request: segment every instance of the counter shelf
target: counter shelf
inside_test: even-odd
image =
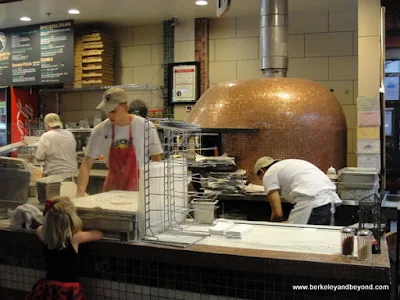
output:
[[[100,241],[83,245],[80,249],[81,263],[80,276],[90,299],[100,299],[107,295],[107,290],[116,285],[115,292],[123,294],[132,289],[137,289],[139,296],[155,293],[161,295],[168,293],[173,298],[188,299],[199,295],[221,297],[232,297],[244,299],[284,299],[288,297],[295,299],[323,298],[329,300],[339,299],[343,300],[388,299],[389,290],[363,291],[319,291],[301,292],[293,290],[292,284],[373,285],[390,285],[390,267],[387,252],[386,241],[382,240],[382,253],[373,255],[371,261],[358,261],[356,257],[344,258],[340,256],[340,239],[328,243],[335,243],[338,254],[316,254],[306,250],[299,252],[288,251],[286,245],[274,245],[275,250],[239,247],[232,245],[215,244],[208,238],[187,247],[174,247],[142,241],[132,242],[122,242],[106,238]],[[41,253],[42,245],[32,230],[12,230],[0,224],[0,238],[2,242],[0,267],[2,271],[0,285],[8,288],[6,276],[16,276],[15,287],[11,284],[9,288],[28,291],[37,279],[44,275],[44,259]],[[268,224],[264,223],[252,224],[259,229],[264,227],[281,234],[268,241],[268,231],[262,243],[275,243],[277,238],[283,238],[288,231],[292,231],[293,236],[298,235],[297,241],[306,236],[312,237],[312,226],[296,227],[278,224]],[[320,237],[324,235],[326,229],[316,228],[321,231]],[[26,287],[18,282],[29,282]],[[335,231],[331,229],[329,235],[335,235]],[[239,240],[232,240],[239,246]],[[310,241],[307,237],[302,241]],[[221,239],[213,238],[215,242]]]

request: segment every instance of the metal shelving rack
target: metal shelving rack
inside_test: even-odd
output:
[[[145,237],[149,236],[156,239],[155,234],[152,229],[150,213],[151,209],[151,205],[150,176],[150,157],[146,154],[150,152],[150,130],[152,130],[150,123],[151,122],[149,118],[145,119],[144,147],[145,151],[144,158],[144,173],[143,171],[144,177],[144,199],[145,211],[144,215],[145,223]]]
[[[150,125],[151,120],[152,121],[161,123],[158,128],[163,131],[163,142],[165,159],[163,161],[162,174],[158,174],[156,177],[150,173],[150,162],[149,155],[145,154],[144,173],[144,209],[145,229],[144,239],[152,242],[166,243],[158,238],[159,233],[167,233],[173,235],[191,236],[191,242],[179,242],[180,246],[187,246],[193,243],[193,240],[198,241],[208,235],[204,233],[188,232],[184,230],[185,224],[183,224],[186,218],[193,210],[188,205],[189,195],[188,186],[189,182],[188,179],[189,153],[196,148],[200,150],[200,144],[190,142],[191,137],[201,136],[201,130],[187,123],[180,123],[184,126],[177,127],[165,125],[172,121],[165,119],[146,119],[145,124],[145,153],[149,153],[150,142],[150,130],[157,130]],[[151,181],[156,178],[163,181],[163,193],[158,193],[152,192]],[[155,209],[152,206],[152,196],[161,196],[163,202],[160,208]],[[153,220],[151,215],[158,212],[159,220]],[[167,244],[174,244],[172,241]]]
[[[52,88],[40,89],[39,93],[44,95],[49,94],[56,93],[56,110],[59,111],[59,106],[61,99],[59,94],[70,93],[94,92],[104,91],[110,88],[116,87],[121,88],[129,92],[153,92],[151,93],[158,92],[162,92],[163,88],[160,86],[156,86],[148,84],[129,84],[125,85],[101,86],[94,87],[76,88]]]
[[[380,253],[381,249],[381,239],[384,234],[382,227],[382,223],[381,200],[379,194],[373,194],[360,200],[359,205],[359,229],[368,229],[372,231],[373,235],[377,242],[378,246],[377,253]]]
[[[104,91],[110,88],[116,87],[125,89],[127,92],[142,91],[161,91],[163,87],[159,86],[155,86],[147,84],[140,85],[138,84],[126,84],[128,85],[124,85],[102,86],[95,87],[75,88],[61,88],[55,89],[57,88],[51,89],[53,88],[42,89],[41,88],[40,93],[62,93],[81,92],[85,92]]]

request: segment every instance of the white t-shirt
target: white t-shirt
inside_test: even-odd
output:
[[[330,191],[336,192],[336,187],[332,181],[316,166],[306,161],[297,159],[286,159],[273,164],[266,172],[263,178],[263,182],[264,188],[267,194],[273,190],[280,190],[280,194],[290,203],[295,204],[299,198],[303,198],[314,199],[313,208],[318,207],[330,203],[329,197],[323,196],[325,192]],[[337,197],[335,197],[335,203],[341,203],[341,200]]]
[[[74,135],[66,129],[52,129],[41,136],[37,149],[36,156],[38,160],[44,160],[45,163],[44,170],[47,175],[58,175],[64,178],[75,176],[77,175],[76,141]]]
[[[89,140],[89,144],[86,152],[86,156],[96,159],[103,155],[105,162],[108,163],[109,154],[112,141],[112,123],[108,118],[95,127],[92,132]],[[139,116],[135,115],[132,120],[131,124],[132,128],[132,134],[134,147],[136,152],[136,156],[140,164],[144,164],[145,153],[145,119]],[[159,138],[157,130],[152,122],[149,122],[149,153],[146,153],[147,157],[163,153],[163,149]],[[115,126],[115,140],[112,146],[118,148],[130,146],[129,137],[129,125],[123,126]]]

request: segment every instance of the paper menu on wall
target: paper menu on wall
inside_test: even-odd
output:
[[[369,127],[357,127],[357,139],[365,140],[368,139],[379,139],[380,137],[380,127],[378,126],[371,126]]]
[[[380,140],[378,139],[372,139],[368,140],[358,140],[357,143],[357,153],[366,154],[376,154],[381,152],[380,149]]]
[[[375,96],[377,97],[358,97],[357,100],[357,108],[358,112],[365,112],[380,111],[380,100],[379,96]]]
[[[380,172],[381,166],[381,158],[380,154],[358,154],[357,158],[358,160],[357,166],[361,168],[375,168],[377,172]]]
[[[380,126],[381,124],[381,118],[380,111],[359,111],[357,121],[358,119],[358,126]]]

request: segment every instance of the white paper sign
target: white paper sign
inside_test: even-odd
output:
[[[385,91],[385,96],[386,100],[399,100],[400,98],[400,92],[399,81],[399,77],[385,77],[384,81]]]
[[[381,166],[381,158],[380,154],[358,154],[358,162],[357,166],[360,168],[376,168],[374,169],[378,172],[380,172]]]
[[[172,96],[173,102],[177,102],[196,101],[196,65],[183,65],[181,66],[173,66],[173,94]]]
[[[365,112],[380,111],[380,100],[378,96],[374,97],[358,97],[357,100],[357,108],[358,112]]]
[[[365,126],[380,126],[381,124],[381,118],[380,111],[365,111],[361,112],[361,110],[358,114],[357,121],[358,119],[358,126],[362,127]]]
[[[376,154],[380,153],[380,140],[378,139],[376,140],[358,140],[357,143],[357,153],[368,154]]]

